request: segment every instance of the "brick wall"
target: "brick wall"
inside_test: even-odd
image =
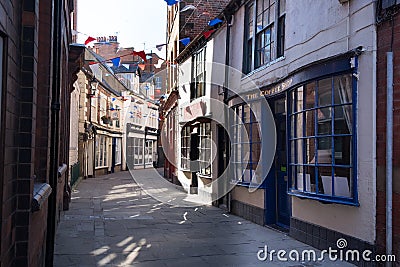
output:
[[[3,90],[7,90],[2,99],[1,121],[2,129],[1,138],[1,171],[2,169],[0,192],[1,200],[0,205],[1,219],[0,223],[1,227],[0,260],[2,266],[6,266],[11,265],[15,254],[15,245],[16,233],[14,225],[17,205],[17,169],[18,149],[16,143],[16,138],[18,131],[19,124],[18,117],[19,110],[18,99],[18,94],[21,62],[20,61],[20,52],[21,16],[21,12],[15,12],[9,13],[8,10],[13,10],[13,5],[16,10],[22,10],[22,5],[20,1],[5,0],[0,2],[0,28],[1,34],[7,36],[4,54],[5,68],[1,75],[7,79],[6,85],[3,78]],[[29,203],[29,198],[27,199],[21,196],[18,202],[18,207],[23,208]]]
[[[207,29],[209,21],[215,18],[220,14],[230,1],[231,0],[206,1],[192,0],[180,1],[180,9],[187,5],[192,5],[196,7],[196,9],[179,13],[179,28],[180,26],[179,38],[182,39],[188,36],[192,40],[198,35]],[[180,43],[179,51],[181,52],[185,47]]]
[[[386,177],[386,103],[386,71],[387,67],[386,52],[390,51],[390,46],[392,38],[392,29],[390,21],[385,21],[377,26],[378,42],[377,75],[377,115],[377,145],[377,241],[378,249],[381,253],[385,251],[386,195],[385,187]],[[400,259],[400,166],[400,14],[394,15],[393,42],[394,64],[394,95],[393,99],[394,103],[393,148],[393,177],[394,179],[393,190],[393,249],[399,261]]]
[[[5,0],[0,2],[0,35],[6,36],[6,42],[3,77],[3,88],[1,128],[0,167],[2,171],[0,189],[0,226],[1,230],[0,251],[0,266],[43,266],[46,250],[47,220],[48,215],[47,202],[39,212],[31,212],[31,204],[34,182],[49,182],[49,168],[50,128],[52,71],[52,26],[53,22],[52,9],[53,0],[27,0],[21,1]],[[62,59],[62,112],[60,135],[60,161],[68,164],[69,136],[69,114],[69,92],[68,53],[69,47],[63,47],[64,55]],[[59,193],[63,197],[65,179],[61,179],[59,185]],[[69,44],[69,31],[64,31],[63,44]],[[69,27],[68,15],[64,19],[64,27]],[[63,199],[58,204],[62,210]],[[68,11],[62,14],[69,14]]]

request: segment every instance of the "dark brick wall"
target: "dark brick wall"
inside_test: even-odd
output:
[[[231,212],[234,214],[244,218],[248,220],[263,226],[265,225],[265,210],[261,208],[244,203],[236,200],[232,200],[231,203]]]
[[[21,35],[21,27],[22,5],[21,1],[4,0],[0,2],[0,31],[6,42],[5,47],[3,62],[0,62],[5,68],[2,73],[3,87],[1,109],[1,149],[0,166],[1,172],[0,179],[1,183],[0,190],[1,201],[0,204],[0,224],[1,228],[0,253],[0,258],[1,266],[11,266],[14,260],[16,248],[15,244],[16,238],[16,230],[15,226],[16,212],[17,207],[23,209],[30,203],[23,195],[18,198],[17,192],[18,158],[18,150],[17,141],[19,122],[19,103],[18,98],[21,62],[20,57],[21,45],[20,41]],[[27,170],[27,176],[31,172]]]
[[[386,52],[391,51],[392,33],[392,26],[391,21],[385,21],[377,25],[378,54],[377,55],[377,115],[377,144],[377,230],[377,240],[378,250],[381,254],[385,252],[386,220],[386,162],[386,109],[387,105],[386,96],[386,86],[387,65]],[[393,138],[393,232],[393,250],[400,266],[400,171],[400,14],[396,13],[393,18],[393,43],[394,65],[394,95],[393,100],[394,106],[393,115],[394,113]]]
[[[49,122],[51,94],[50,86],[52,79],[52,27],[53,21],[51,0],[6,0],[0,2],[0,35],[5,36],[6,43],[4,63],[5,68],[2,74],[3,85],[0,151],[0,168],[2,172],[0,176],[0,226],[1,230],[0,251],[0,266],[43,266],[46,251],[45,244],[47,232],[47,202],[39,212],[31,213],[31,203],[34,182],[49,182]],[[62,124],[60,133],[61,151],[60,162],[64,162],[68,165],[68,140],[69,115],[68,111],[69,91],[68,54],[69,47],[63,47],[64,56],[61,60],[62,78]],[[70,44],[69,31],[65,29],[62,43],[66,45]],[[69,10],[63,13],[67,15],[64,19],[65,28],[69,28]],[[59,188],[62,197],[65,187],[65,179],[61,179]],[[63,198],[59,205],[61,211]]]
[[[333,249],[338,249],[337,244],[337,240],[343,238],[347,241],[347,246],[343,250],[343,255],[346,255],[346,249],[351,250],[357,249],[360,253],[360,260],[362,257],[362,253],[364,250],[368,250],[372,251],[371,258],[373,258],[373,256],[376,252],[376,248],[375,246],[364,241],[329,229],[324,227],[306,222],[292,217],[290,224],[290,236],[302,242],[312,246],[320,250],[328,250],[330,246]],[[358,266],[378,266],[372,262],[360,261],[351,262]]]

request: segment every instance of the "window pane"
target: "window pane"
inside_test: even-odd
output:
[[[351,165],[351,156],[352,150],[351,152],[352,144],[351,142],[352,140],[351,136],[343,136],[341,137],[335,137],[334,139],[335,151],[334,156],[335,154],[335,164],[338,165]]]
[[[307,109],[315,107],[315,83],[310,83],[305,86],[306,107]]]
[[[325,108],[317,109],[316,111],[318,115],[318,135],[327,135],[332,133],[332,128],[331,113],[331,109],[332,108],[329,107]]]
[[[334,124],[336,134],[350,134],[352,131],[352,105],[345,105],[343,106],[339,106],[335,107],[335,120]]]
[[[266,25],[270,23],[274,22],[275,18],[275,0],[271,0],[270,2],[269,13],[268,19],[267,20],[267,15],[265,15],[266,21],[265,19]],[[265,12],[268,13],[268,11]]]
[[[297,163],[302,164],[306,163],[303,160],[303,153],[304,149],[303,144],[303,139],[300,139],[295,141],[297,154]]]
[[[306,162],[304,163],[311,164],[315,164],[315,139],[313,138],[309,138],[304,140],[306,147]]]
[[[347,75],[344,75],[335,77],[334,80],[334,98],[335,104],[340,104],[351,103],[352,101],[352,79],[351,74]]]
[[[303,106],[304,104],[303,98],[304,92],[304,87],[302,86],[298,88],[297,89],[297,103],[295,103],[296,105],[296,111],[301,111],[305,108]]]
[[[257,0],[257,15],[261,15],[264,9],[264,0]],[[268,5],[268,0],[266,4]]]
[[[351,168],[340,168],[336,167],[334,170],[334,194],[335,196],[348,197],[352,197],[352,188],[353,188],[351,176]]]
[[[332,79],[330,78],[328,79],[326,79],[318,81],[318,100],[319,106],[324,106],[331,105],[332,101]]]
[[[306,117],[306,131],[305,136],[315,136],[315,110],[309,110],[311,111],[307,111],[304,113]]]
[[[305,166],[305,179],[304,183],[305,183],[304,187],[304,191],[309,192],[316,192],[315,172],[315,167],[309,166]]]
[[[304,136],[303,129],[304,129],[303,126],[303,121],[304,123],[303,118],[305,113],[303,112],[296,115],[297,122],[296,120],[296,136],[298,137],[302,137]]]
[[[296,185],[296,181],[297,183],[296,179],[297,175],[296,166],[292,165],[291,167],[290,165],[290,177],[292,177],[291,182],[292,182],[291,187],[295,189],[297,188]]]
[[[291,115],[290,118],[290,134],[289,138],[291,138],[295,137],[295,130],[297,127],[297,115]]]

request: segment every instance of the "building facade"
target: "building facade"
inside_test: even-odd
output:
[[[241,69],[245,76],[232,77],[229,82],[231,87],[240,84],[242,100],[234,95],[229,98],[229,105],[242,119],[242,123],[247,124],[250,129],[259,128],[261,135],[250,136],[248,144],[241,143],[240,138],[231,140],[233,161],[239,164],[239,175],[234,174],[234,179],[238,179],[242,186],[236,186],[232,193],[232,211],[253,218],[262,218],[261,222],[289,228],[292,236],[322,249],[336,243],[329,236],[341,236],[360,246],[373,246],[376,240],[375,197],[375,112],[376,56],[374,51],[376,36],[374,14],[375,6],[373,1],[330,1],[307,3],[307,9],[300,8],[300,2],[283,1],[249,1],[243,4],[233,13],[230,46],[232,56],[229,65],[236,69]],[[258,139],[264,138],[269,126],[259,103],[259,98],[266,99],[272,112],[276,130],[276,148],[275,157],[269,170],[257,173],[257,165],[261,160],[259,151],[265,152]],[[253,158],[245,168],[239,161],[243,153]],[[254,182],[260,184],[260,188],[251,193],[247,188]],[[308,23],[310,17],[320,18],[319,23]],[[260,91],[252,92],[251,83],[256,84]],[[316,229],[321,229],[330,235],[323,237]],[[265,181],[259,180],[260,175],[267,174]],[[372,144],[367,146],[359,144]]]
[[[79,134],[78,151],[80,167],[80,176],[85,178],[92,177],[128,169],[143,168],[152,166],[157,157],[157,146],[158,108],[155,102],[136,92],[134,86],[128,87],[124,81],[120,79],[121,75],[132,74],[132,78],[135,72],[127,69],[115,68],[107,64],[107,60],[96,54],[90,49],[86,49],[85,56],[85,65],[79,73],[78,78],[76,92],[80,91],[79,98]]]
[[[178,141],[177,175],[184,188],[205,187],[204,174],[219,177],[220,172],[229,166],[229,175],[234,187],[229,194],[226,202],[231,212],[263,225],[270,225],[289,231],[293,237],[321,249],[336,245],[337,238],[345,238],[355,248],[366,248],[376,251],[379,214],[384,211],[377,210],[377,202],[382,204],[377,188],[377,149],[377,120],[376,116],[377,57],[376,3],[372,1],[341,1],[333,0],[320,2],[275,0],[249,1],[236,0],[228,2],[219,18],[223,21],[207,39],[199,33],[174,59],[178,65],[176,83],[170,81],[169,90],[176,84],[179,91]],[[210,139],[216,144],[222,144],[224,132],[218,130],[218,123],[210,122],[204,98],[217,99],[231,107],[226,118],[229,132],[228,149],[218,146],[217,150],[223,149],[220,159],[216,154],[204,164],[201,158],[203,147],[196,145],[203,136]],[[203,67],[208,64],[222,63],[228,65],[219,77],[212,77],[213,69]],[[201,167],[196,171],[197,183],[192,183],[196,178],[186,163],[194,160],[197,164],[206,166],[203,173]],[[223,88],[201,90],[202,83],[213,85],[221,83]],[[382,38],[381,44],[384,48],[389,39]],[[169,8],[170,12],[180,8],[175,5]],[[316,23],[310,23],[309,17],[315,18]],[[382,33],[389,31],[381,24]],[[203,26],[203,31],[211,30]]]
[[[1,107],[1,149],[0,164],[3,172],[0,176],[0,196],[1,200],[0,217],[1,224],[0,261],[2,266],[52,266],[55,231],[61,211],[68,207],[69,199],[68,177],[69,155],[69,102],[72,85],[76,78],[75,73],[80,69],[82,49],[69,47],[71,42],[70,15],[74,8],[73,1],[11,1],[2,1],[0,8],[2,15],[0,22]]]
[[[167,29],[166,82],[166,99],[164,99],[165,106],[162,107],[163,111],[164,126],[160,129],[161,134],[172,127],[172,131],[165,132],[166,140],[179,140],[181,136],[180,126],[177,126],[177,121],[184,122],[176,116],[181,112],[178,108],[174,108],[178,106],[178,100],[182,91],[178,86],[185,85],[178,80],[182,78],[186,83],[184,93],[184,101],[191,101],[205,95],[206,90],[205,88],[205,80],[198,84],[204,84],[202,92],[197,95],[190,93],[190,81],[192,73],[191,66],[191,53],[186,53],[185,57],[178,58],[186,47],[179,41],[185,38],[188,38],[193,41],[205,30],[209,21],[219,15],[229,1],[227,0],[219,0],[200,4],[201,1],[182,1],[172,6],[168,6],[167,15]],[[185,183],[188,189],[187,181],[178,179],[178,167],[181,161],[177,153],[181,146],[180,141],[175,141],[166,146],[160,147],[159,150],[165,154],[164,171],[164,176],[168,179],[173,180],[177,183],[180,181]],[[178,65],[188,60],[186,76],[179,73]],[[204,49],[203,54],[199,53],[198,62],[205,62],[205,58],[206,54]],[[194,5],[197,9],[180,12],[187,5]],[[208,171],[207,177],[208,181],[211,173],[212,172]],[[189,121],[193,121],[197,118],[193,116]],[[191,181],[190,175],[186,177]],[[207,65],[203,63],[203,68]],[[190,57],[190,61],[186,58]],[[189,149],[185,152],[189,153]],[[178,129],[177,134],[175,129]],[[204,56],[204,58],[199,57]]]

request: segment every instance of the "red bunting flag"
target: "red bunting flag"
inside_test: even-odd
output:
[[[95,41],[96,39],[90,36],[89,36],[84,43],[86,45],[87,45],[91,42]]]
[[[210,30],[203,33],[204,36],[207,40],[215,30],[215,29],[211,30]]]
[[[135,56],[139,56],[140,57],[146,62],[147,62],[146,55],[144,51],[138,51],[140,52],[133,51],[133,55]]]

